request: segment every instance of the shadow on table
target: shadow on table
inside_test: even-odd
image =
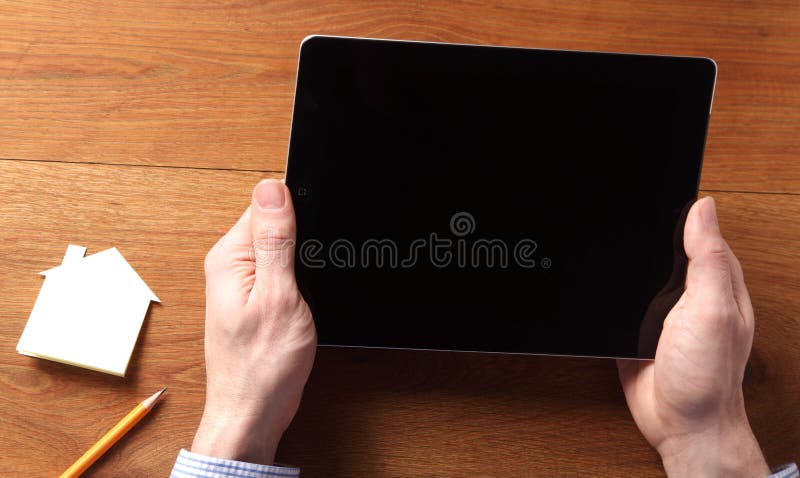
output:
[[[558,424],[560,420],[592,420],[593,414],[611,416],[613,420],[630,420],[619,384],[614,360],[559,357],[423,351],[410,351],[321,347],[297,417],[281,442],[277,460],[302,468],[303,476],[353,476],[353,472],[383,475],[393,466],[380,462],[394,456],[398,462],[412,460],[414,452],[430,455],[431,449],[463,451],[465,446],[481,450],[481,443],[461,444],[446,443],[455,440],[490,440],[493,444],[483,449],[510,444],[526,428],[544,440],[549,432],[555,437],[564,431]],[[442,457],[443,463],[454,458]],[[359,470],[351,469],[356,462]]]

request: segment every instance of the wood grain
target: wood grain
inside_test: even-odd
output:
[[[377,1],[339,0],[331,2],[292,0],[219,2],[211,0],[150,2],[141,0],[66,2],[27,0],[0,3],[0,158],[179,166],[267,171],[284,170],[298,46],[303,37],[313,33],[552,48],[711,56],[719,63],[719,76],[702,187],[717,190],[800,193],[800,86],[800,3],[794,0],[749,2],[707,1],[632,2],[620,0],[594,2],[530,1]]]
[[[92,469],[91,476],[167,476],[179,448],[189,446],[203,405],[203,256],[246,207],[251,188],[264,175],[250,172],[27,161],[0,161],[0,291],[0,385],[0,447],[4,471],[13,476],[51,476],[62,471],[135,403],[166,384],[171,388],[166,400]],[[302,466],[304,477],[369,476],[516,476],[664,476],[657,454],[649,448],[630,418],[616,376],[614,361],[451,353],[356,350],[322,348],[297,417],[281,444],[278,460]],[[724,232],[743,263],[758,321],[753,355],[746,377],[745,390],[750,420],[771,464],[799,459],[800,443],[800,299],[800,195],[716,193]],[[116,245],[162,300],[162,305],[152,306],[133,358],[129,376],[124,379],[18,355],[14,349],[42,282],[36,273],[60,261],[67,243],[85,244],[91,253]]]

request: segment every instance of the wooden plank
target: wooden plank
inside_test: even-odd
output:
[[[93,0],[76,5],[49,1],[5,2],[0,8],[0,144],[0,158],[181,166],[269,171],[284,170],[298,46],[304,36],[314,33],[553,48],[713,56],[719,63],[720,75],[702,186],[716,190],[800,192],[800,162],[794,160],[800,152],[800,72],[796,60],[800,53],[800,3],[793,1],[745,2],[711,1],[631,2],[619,0],[585,3],[515,0],[503,3],[470,1],[448,2],[359,1],[313,2],[297,0],[238,3],[122,0],[110,3]]]
[[[201,265],[206,251],[239,215],[247,203],[251,187],[264,175],[248,172],[36,162],[0,161],[0,227],[3,231],[0,252],[0,298],[0,382],[4,391],[0,403],[0,449],[5,471],[13,475],[53,475],[60,472],[136,402],[166,384],[171,388],[167,400],[95,467],[92,476],[166,476],[180,447],[189,447],[202,409],[204,386],[203,351],[204,285]],[[629,416],[618,382],[613,361],[446,353],[329,349],[321,349],[298,416],[283,441],[277,458],[302,467],[304,477],[367,476],[663,476],[657,454],[647,446]],[[746,397],[752,423],[771,464],[797,459],[800,443],[800,360],[800,281],[800,196],[718,193],[717,198],[724,231],[742,260],[758,318],[755,349],[746,380]],[[60,261],[68,242],[88,246],[89,254],[116,245],[163,301],[151,308],[127,378],[123,379],[19,355],[14,350],[42,281],[36,273]]]

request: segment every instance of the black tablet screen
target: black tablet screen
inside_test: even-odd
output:
[[[298,218],[296,265],[298,283],[314,314],[320,344],[653,358],[663,319],[682,291],[685,272],[682,232],[686,211],[696,198],[716,65],[709,59],[558,51],[321,37],[310,37],[301,48],[287,175]]]

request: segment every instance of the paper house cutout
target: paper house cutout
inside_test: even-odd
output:
[[[143,321],[151,301],[160,301],[115,247],[84,257],[86,247],[69,245],[61,265],[42,272],[45,279],[28,321],[17,346],[17,351],[22,354],[70,364],[124,377],[135,344]]]

